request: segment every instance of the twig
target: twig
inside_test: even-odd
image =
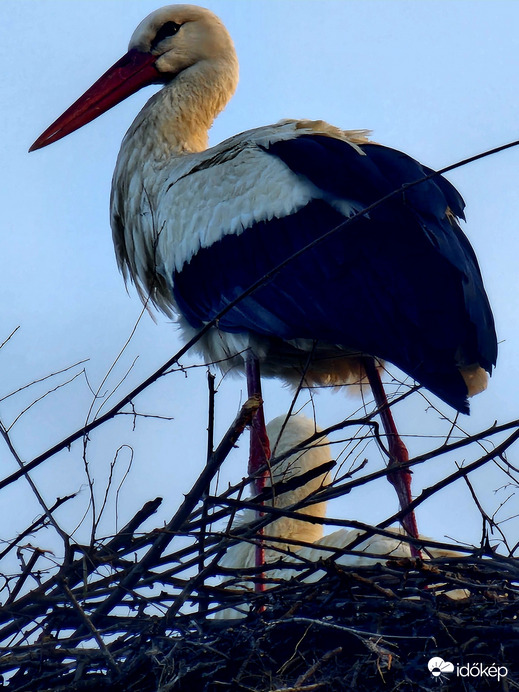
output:
[[[18,330],[19,328],[20,330],[20,325],[18,325],[4,340],[0,345],[0,349],[4,347],[10,340]],[[1,402],[1,398],[0,400]]]
[[[64,580],[60,583],[63,589],[79,616],[86,626],[88,630],[94,638],[105,657],[112,672],[119,676],[120,672],[118,665],[103,640],[100,634],[73,594]]]
[[[317,672],[318,669],[328,660],[334,656],[338,655],[342,653],[342,647],[338,647],[334,649],[327,652],[317,661],[303,674],[297,679],[295,684],[296,688],[304,683]]]
[[[83,359],[71,365],[37,379],[36,379],[28,384],[24,385],[4,396],[0,398],[0,402],[1,402],[29,388],[46,380],[68,371],[69,370],[85,363],[90,359]],[[15,332],[13,332],[9,338],[4,342],[0,348],[8,341]],[[79,374],[84,373],[83,369]]]
[[[18,413],[18,415],[14,418],[6,429],[7,432],[10,432],[18,421],[34,406],[51,394],[66,386],[70,384],[84,373],[84,369],[71,377],[70,379],[60,383],[37,398],[28,405]]]
[[[214,451],[214,423],[215,401],[215,375],[208,370],[207,376],[209,399],[207,437],[207,461],[208,463]],[[202,513],[200,526],[199,549],[199,574],[204,571],[205,538],[207,534],[207,526],[208,508],[207,499],[211,488],[209,483],[204,490],[202,496]],[[208,603],[201,601],[199,606],[201,614],[207,611]]]
[[[64,542],[65,548],[65,552],[68,553],[70,546],[70,539],[68,535],[59,525],[55,519],[51,511],[47,506],[44,500],[26,469],[22,461],[13,445],[8,432],[0,421],[0,434],[3,438],[9,450],[16,461],[32,490],[50,523],[51,523]]]
[[[328,683],[322,682],[306,685],[300,685],[296,682],[296,686],[272,688],[270,692],[312,692],[315,690],[322,689]]]
[[[27,579],[32,573],[32,571],[37,561],[44,551],[36,548],[33,552],[27,564],[24,568],[22,573],[18,579],[16,584],[7,600],[5,602],[4,606],[10,606],[20,591],[23,585]]]
[[[35,532],[37,528],[42,526],[47,517],[47,513],[44,513],[15,539],[9,543],[7,547],[0,553],[0,560],[4,558],[19,542],[29,535]],[[49,512],[52,514],[56,509],[69,500],[76,498],[77,492],[62,498],[58,498],[54,504],[49,508]]]

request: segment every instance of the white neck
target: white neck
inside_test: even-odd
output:
[[[233,55],[222,61],[201,61],[183,71],[149,100],[138,115],[125,136],[121,151],[129,147],[134,155],[136,148],[148,161],[151,159],[158,163],[164,162],[172,156],[203,151],[208,147],[208,132],[215,118],[227,104],[235,89],[238,77],[238,65]]]

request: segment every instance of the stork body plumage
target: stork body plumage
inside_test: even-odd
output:
[[[224,369],[242,366],[248,347],[259,357],[263,374],[279,376],[296,384],[303,377],[308,384],[344,384],[359,378],[359,356],[372,355],[391,362],[459,410],[468,411],[466,380],[476,372],[476,389],[485,379],[478,366],[490,370],[495,359],[492,320],[476,259],[454,216],[463,214],[463,202],[454,188],[440,177],[411,190],[339,231],[288,264],[282,271],[224,315],[198,344],[206,358],[221,363]],[[322,122],[288,121],[246,132],[200,153],[170,157],[161,171],[161,151],[155,152],[154,175],[150,175],[150,150],[142,145],[147,114],[145,110],[125,138],[115,173],[112,200],[112,225],[120,266],[138,285],[143,297],[149,297],[165,311],[178,313],[187,340],[266,273],[385,194],[427,175],[430,171],[402,153],[368,142],[364,132],[343,132]],[[156,133],[148,133],[143,140],[157,141]]]
[[[320,121],[291,120],[245,132],[209,149],[207,131],[234,91],[238,77],[238,64],[232,41],[220,20],[208,10],[188,5],[170,5],[154,12],[141,23],[132,36],[128,53],[38,138],[32,148],[40,148],[79,128],[146,84],[159,83],[164,87],[149,100],[124,137],[113,180],[111,214],[116,254],[124,275],[136,284],[142,298],[177,316],[186,339],[214,320],[214,324],[198,344],[208,361],[218,361],[223,369],[247,366],[250,393],[259,393],[259,372],[309,384],[342,384],[360,379],[366,371],[372,386],[378,376],[371,357],[391,362],[459,411],[468,412],[467,396],[483,389],[496,358],[497,348],[492,316],[474,252],[456,221],[463,216],[463,199],[449,182],[439,175],[413,186],[432,171],[403,153],[369,142],[365,131],[344,131]],[[382,390],[375,383],[374,392],[389,440],[392,460],[406,462],[406,453],[397,436]],[[268,457],[268,442],[258,423],[252,472]],[[410,501],[409,474],[397,490],[403,507]],[[265,281],[241,300],[239,296],[266,275]],[[394,192],[382,205],[370,206]]]

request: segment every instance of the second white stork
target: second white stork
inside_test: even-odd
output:
[[[327,437],[315,438],[319,431],[313,421],[301,415],[288,417],[280,416],[267,425],[268,436],[279,460],[272,468],[271,476],[266,483],[274,487],[273,498],[267,503],[279,510],[291,511],[272,520],[266,528],[263,542],[265,550],[264,561],[264,586],[268,589],[295,577],[307,583],[319,581],[325,576],[325,561],[330,565],[355,567],[366,566],[412,556],[411,545],[403,539],[401,531],[389,529],[389,534],[369,533],[361,530],[339,529],[323,537],[323,527],[326,517],[326,501],[319,501],[319,494],[330,480],[326,464],[333,458]],[[216,611],[215,618],[232,619],[245,616],[250,610],[250,594],[257,589],[257,583],[244,577],[244,571],[256,566],[255,553],[259,542],[250,527],[257,517],[249,508],[236,517],[230,531],[231,537],[237,537],[237,529],[242,539],[228,547],[220,564],[226,571],[227,576],[223,584],[235,592],[236,606]],[[449,550],[427,547],[423,558],[446,558],[461,557],[460,553]],[[470,594],[464,589],[450,589],[444,594],[453,599],[465,598]],[[299,480],[301,484],[289,490],[285,487],[287,482]],[[313,471],[310,480],[303,484],[302,478]],[[419,537],[426,544],[431,543],[431,538]],[[297,513],[304,514],[304,519],[296,519]],[[301,508],[297,509],[301,503],[312,503]]]
[[[391,462],[406,462],[407,453],[396,432],[373,359],[388,360],[460,412],[469,412],[467,397],[482,390],[496,360],[497,345],[493,319],[475,254],[458,224],[465,202],[449,182],[402,152],[370,142],[365,131],[345,131],[321,121],[288,120],[242,133],[208,149],[208,129],[233,94],[238,78],[238,64],[232,41],[221,21],[209,10],[189,5],[170,5],[151,13],[134,31],[127,53],[36,140],[31,149],[41,148],[76,130],[147,84],[163,85],[140,112],[124,138],[113,178],[110,215],[117,258],[125,278],[134,281],[143,300],[150,300],[165,313],[177,315],[186,340],[219,316],[198,344],[204,356],[225,368],[246,367],[250,394],[259,393],[259,373],[312,384],[343,384],[367,375],[384,419]],[[261,412],[253,423],[251,471],[255,473],[269,455]],[[390,474],[404,508],[411,499],[409,470]],[[415,521],[408,518],[407,529],[417,537]]]

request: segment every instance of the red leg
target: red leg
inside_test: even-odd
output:
[[[267,435],[264,415],[263,404],[261,404],[252,421],[250,433],[250,447],[248,471],[249,475],[255,475],[260,468],[265,468],[267,463],[271,456],[269,440]],[[248,393],[248,397],[257,396],[261,401],[261,386],[259,361],[250,350],[246,359],[246,372]],[[261,539],[255,551],[255,566],[259,567],[265,565],[265,554],[263,542]],[[256,495],[263,491],[268,471],[266,470],[261,474],[255,477],[254,484]],[[259,592],[264,591],[264,585],[261,579],[256,583],[255,590]],[[260,510],[256,512],[258,519],[264,515]],[[260,538],[263,534],[263,529],[259,529]]]
[[[412,500],[411,487],[411,479],[412,473],[409,468],[400,468],[400,464],[405,464],[409,459],[408,450],[399,435],[392,415],[379,373],[373,358],[364,358],[364,364],[366,372],[377,406],[380,410],[383,427],[387,437],[390,457],[389,468],[396,468],[387,476],[397,492],[401,509],[405,510]],[[419,537],[414,511],[410,511],[401,521],[403,528],[413,538]],[[420,557],[420,551],[411,544],[410,549],[413,557]]]

